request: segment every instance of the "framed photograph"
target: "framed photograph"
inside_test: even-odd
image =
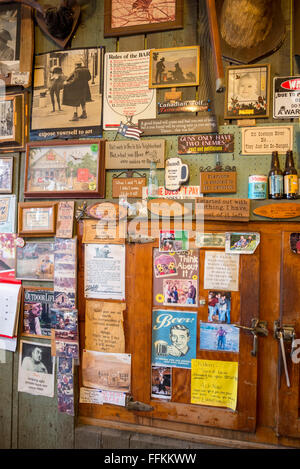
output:
[[[125,0],[122,3],[117,0],[105,0],[104,5],[104,37],[111,37],[151,32],[156,31],[162,31],[183,28],[183,0],[173,0],[163,1],[159,0],[145,1],[137,0],[139,1]]]
[[[57,202],[20,202],[18,205],[18,233],[22,236],[48,236],[55,235],[56,229]]]
[[[270,92],[270,64],[264,64],[262,65],[232,66],[227,67],[226,74],[226,85],[225,106],[224,119],[259,118],[265,118],[269,117]]]
[[[199,86],[200,64],[200,46],[188,46],[186,47],[181,47],[158,49],[150,49],[150,65],[149,88],[162,88],[190,86]]]
[[[13,161],[14,161],[13,157],[0,157],[0,193],[12,193],[13,185]]]
[[[94,139],[92,140],[77,140],[28,143],[26,147],[25,185],[24,192],[25,198],[88,198],[105,198],[105,145],[104,140]]]
[[[54,275],[54,243],[45,241],[33,242],[30,241],[25,243],[24,247],[16,246],[16,260],[15,275],[17,279],[24,280],[49,281],[53,281]]]
[[[10,2],[0,5],[0,78],[4,81],[6,86],[13,85],[20,85],[26,87],[30,86],[31,82],[34,41],[34,26],[32,17],[31,8],[27,6]]]
[[[43,338],[50,338],[51,334],[51,309],[53,305],[54,297],[53,289],[31,286],[23,287],[22,304],[22,335]]]
[[[30,140],[44,140],[56,138],[72,139],[98,137],[102,137],[102,106],[103,84],[103,68],[104,50],[103,47],[91,48],[65,50],[61,50],[35,55],[30,136]]]
[[[25,149],[27,130],[27,122],[25,118],[25,115],[27,107],[27,96],[23,93],[12,95],[7,95],[4,97],[0,97],[0,151],[14,151],[18,150],[21,151]]]

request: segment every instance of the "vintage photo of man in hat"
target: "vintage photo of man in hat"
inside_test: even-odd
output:
[[[0,5],[0,74],[6,75],[8,73],[14,71],[19,71],[19,52],[20,44],[19,46],[20,32],[20,20],[19,5],[4,4],[6,5]]]
[[[75,138],[97,136],[102,136],[102,108],[103,48],[95,48],[75,49],[67,51],[58,51],[37,55],[35,61],[35,65],[30,136],[32,140],[44,139],[56,137]]]

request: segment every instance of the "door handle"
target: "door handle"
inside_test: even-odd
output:
[[[284,367],[286,381],[287,387],[290,387],[290,382],[287,364],[285,349],[285,343],[290,342],[291,344],[291,351],[290,353],[291,359],[296,348],[295,343],[296,335],[294,326],[290,325],[280,325],[280,321],[274,321],[274,338],[279,340],[281,354],[282,360]],[[279,372],[281,376],[281,373],[280,358],[279,359]]]
[[[258,338],[258,336],[268,336],[267,321],[261,321],[257,318],[253,318],[251,321],[251,327],[249,327],[237,324],[232,324],[236,327],[239,328],[244,331],[252,333],[253,337],[253,347],[251,353],[252,356],[257,356]]]

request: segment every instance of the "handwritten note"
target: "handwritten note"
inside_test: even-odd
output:
[[[191,403],[219,407],[226,407],[236,411],[237,399],[238,369],[238,362],[192,359],[191,376]]]
[[[212,251],[206,251],[205,254],[204,283],[204,289],[236,291],[239,291],[239,255],[225,254],[224,252]]]
[[[97,351],[109,353],[125,353],[125,343],[123,323],[123,312],[126,307],[125,303],[117,303],[105,302],[94,300],[86,300],[86,307],[85,338],[85,346],[87,349]]]

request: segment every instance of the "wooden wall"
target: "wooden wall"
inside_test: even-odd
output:
[[[204,0],[184,0],[184,29],[136,36],[103,39],[104,0],[78,1],[82,6],[82,16],[81,23],[72,42],[71,48],[90,46],[105,46],[106,51],[122,51],[149,48],[182,46],[199,44],[201,48],[201,82],[198,88],[187,88],[183,90],[183,98],[213,99],[213,111],[217,117],[219,125],[231,124],[223,119],[224,95],[215,93],[215,79],[205,2]],[[36,397],[17,391],[18,353],[5,352],[5,363],[0,363],[0,388],[2,397],[0,401],[0,448],[72,448],[74,444],[74,426],[77,420],[72,417],[58,413],[56,398]],[[270,338],[260,340],[259,363],[258,416],[258,429],[255,436],[204,428],[196,431],[213,436],[223,436],[227,438],[276,443],[282,443],[300,446],[297,441],[277,440],[274,431],[274,406],[276,402],[276,381],[277,343]],[[278,225],[274,232],[265,227],[268,237],[262,237],[262,257],[261,272],[269,268],[273,269],[273,276],[264,276],[261,280],[261,317],[272,322],[277,316],[279,296],[272,293],[274,278],[278,280],[280,264],[280,230],[285,228]],[[283,13],[286,24],[286,38],[280,49],[268,58],[261,61],[271,63],[272,75],[288,75],[293,72],[293,63],[291,47],[291,0],[282,0]],[[14,154],[16,165],[14,191],[22,201],[24,174],[24,154]],[[35,53],[46,52],[57,48],[35,27]],[[167,137],[167,151],[173,152],[174,137]],[[109,199],[110,174],[107,174],[107,196]],[[162,101],[164,90],[159,90],[156,99]],[[178,424],[174,429],[184,431]],[[270,267],[270,251],[272,251],[272,262]],[[274,122],[271,117],[267,122]]]

